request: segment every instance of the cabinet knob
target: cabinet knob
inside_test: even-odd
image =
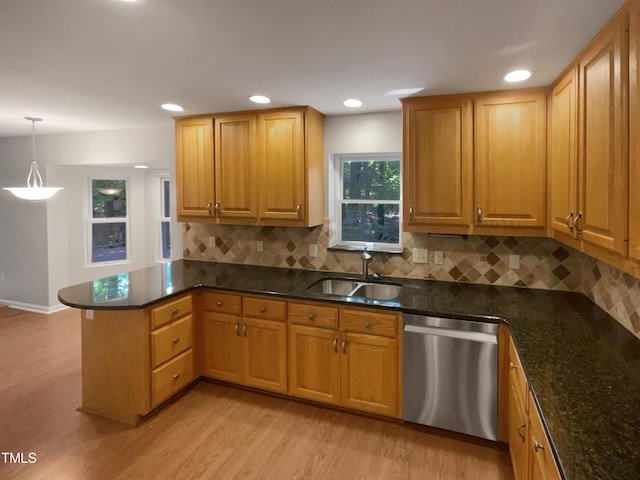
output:
[[[207,210],[209,215],[213,214],[212,213],[212,203],[210,200],[207,205]]]
[[[312,313],[311,312],[308,316],[308,320],[313,321],[315,319],[315,315]]]
[[[266,311],[267,310],[266,307],[262,306],[261,308],[260,306],[259,313],[264,314]]]
[[[301,203],[302,202],[298,202],[296,208],[297,216],[300,217],[302,216]]]
[[[173,337],[172,343],[175,344],[179,343],[180,342],[180,338],[178,337],[174,338]]]
[[[173,380],[176,381],[180,378],[180,374],[178,373],[173,375]]]
[[[214,208],[216,213],[216,216],[219,216],[220,214],[220,202],[217,201],[215,204]]]
[[[172,315],[176,315],[179,314],[180,310],[177,308],[176,308],[172,310]]]
[[[371,323],[368,321],[367,320],[364,324],[365,329],[366,328],[370,328],[371,327]]]
[[[513,362],[509,362],[509,368],[512,369],[517,369],[517,367]]]
[[[533,444],[535,453],[536,452],[538,452],[540,450],[544,450],[544,446],[541,444],[537,442],[538,441],[534,439]]]
[[[223,302],[221,301],[217,301],[216,304],[219,308],[220,307],[223,305]]]
[[[409,216],[409,221],[412,222],[413,220],[414,211],[413,209],[413,205],[410,205],[409,208],[409,212],[408,210]]]
[[[478,223],[482,223],[482,210],[481,206],[478,206],[477,209],[477,221]]]
[[[247,336],[247,326],[246,322],[244,323],[243,324],[242,332],[245,337]]]

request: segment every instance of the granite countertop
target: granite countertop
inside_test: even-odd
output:
[[[576,293],[410,279],[386,278],[405,287],[398,298],[388,302],[363,301],[355,303],[409,312],[442,316],[479,317],[487,321],[502,321],[509,325],[532,389],[541,409],[566,480],[618,480],[640,478],[640,449],[637,445],[640,434],[640,341],[582,294]],[[346,276],[324,272],[180,260],[169,263],[61,289],[58,297],[63,304],[83,309],[137,309],[200,286],[219,288],[244,293],[264,293],[299,299],[340,302],[347,300],[326,295],[310,295],[305,287],[326,276]]]

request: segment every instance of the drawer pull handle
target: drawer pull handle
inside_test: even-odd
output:
[[[301,202],[298,202],[296,208],[296,212],[298,217],[302,217],[302,208]]]
[[[308,320],[313,321],[315,319],[315,315],[312,313],[311,312],[308,316]]]
[[[565,220],[565,223],[571,233],[572,232],[574,231],[574,227],[572,226],[571,219],[572,219],[574,215],[574,211],[572,209]]]
[[[243,323],[243,327],[242,332],[245,337],[247,336],[247,324],[245,323]]]
[[[260,307],[259,312],[259,313],[264,314],[266,311],[266,307],[262,306],[264,307]]]
[[[477,209],[477,223],[482,223],[482,210],[481,206],[478,206]]]
[[[180,338],[178,337],[174,338],[173,337],[172,343],[175,344],[179,343],[180,342]]]
[[[178,373],[173,375],[173,380],[176,381],[180,378],[180,374]]]
[[[544,450],[544,446],[543,445],[538,443],[537,440],[534,439],[533,445],[534,447],[534,451],[537,452],[540,450]]]
[[[509,365],[510,369],[517,369],[517,366],[512,362],[510,362]]]
[[[581,234],[582,232],[582,228],[579,227],[579,222],[583,214],[580,210],[572,222],[574,229],[578,232],[576,233]]]
[[[345,339],[347,338],[343,339],[341,346],[343,354],[345,354],[347,353],[346,348],[347,340]]]
[[[213,214],[212,213],[212,203],[210,200],[207,205],[207,210],[209,215]]]
[[[525,442],[525,436],[521,431],[525,426],[526,428],[526,422],[522,422],[518,427],[517,432],[518,434],[521,438],[522,442]]]
[[[216,305],[219,307],[221,307],[223,304],[223,302],[221,301],[217,301]]]
[[[179,314],[180,310],[177,308],[176,308],[172,310],[172,315],[176,315]]]
[[[242,335],[240,333],[239,326],[240,328],[240,322],[238,321],[236,321],[236,325],[235,332],[236,330],[236,335],[238,336]]]
[[[334,336],[333,343],[333,347],[334,353],[338,353],[337,342],[338,341],[337,337]]]
[[[364,324],[365,329],[366,328],[370,328],[371,327],[371,323],[368,321],[367,320]]]

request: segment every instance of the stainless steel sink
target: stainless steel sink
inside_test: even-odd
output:
[[[345,297],[358,297],[377,300],[388,300],[396,298],[400,293],[402,287],[396,284],[367,282],[353,279],[335,278],[326,278],[315,282],[306,288],[310,293],[330,295]]]
[[[396,298],[400,293],[402,287],[398,285],[377,283],[366,283],[361,285],[350,295],[355,296],[369,298],[385,300]]]

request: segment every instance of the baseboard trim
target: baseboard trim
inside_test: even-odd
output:
[[[63,310],[69,308],[65,305],[59,304],[52,306],[46,306],[14,301],[10,300],[0,299],[0,303],[4,304],[8,307],[31,312],[45,314],[52,314]]]

